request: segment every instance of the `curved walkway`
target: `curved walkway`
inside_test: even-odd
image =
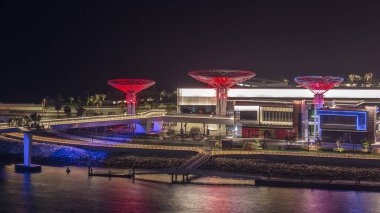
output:
[[[253,151],[235,150],[205,150],[199,147],[179,146],[157,145],[128,144],[122,143],[109,142],[102,140],[95,140],[90,142],[88,141],[76,139],[77,140],[62,138],[57,138],[34,135],[33,140],[37,142],[49,143],[53,143],[63,145],[88,146],[97,147],[101,147],[127,149],[139,149],[162,150],[170,150],[187,151],[191,151],[201,153],[208,153],[214,156],[242,155],[262,155],[295,156],[315,157],[332,158],[369,159],[380,160],[380,155],[370,154],[359,154],[337,153],[316,152],[294,151],[254,150]],[[0,139],[7,140],[15,142],[23,142],[23,133],[6,133],[1,135],[0,134]]]
[[[41,136],[34,135],[33,140],[37,142],[50,143],[58,144],[63,145],[87,146],[96,147],[117,148],[124,149],[140,149],[161,150],[165,150],[184,151],[203,152],[203,150],[199,148],[195,147],[174,146],[154,145],[127,144],[122,143],[102,142],[98,141],[90,142],[86,141],[76,140],[61,138],[56,138]],[[23,142],[23,135],[20,133],[8,133],[0,135],[0,138],[4,140],[9,140],[15,142]]]

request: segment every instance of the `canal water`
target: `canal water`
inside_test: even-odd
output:
[[[71,174],[65,174],[66,167],[55,167],[43,166],[43,173],[33,174],[20,174],[14,172],[14,165],[0,165],[0,212],[139,212],[319,212],[380,212],[380,193],[368,192],[338,191],[303,189],[239,186],[197,185],[193,184],[183,185],[176,185],[141,181],[136,180],[133,184],[132,180],[116,178],[111,179],[99,177],[88,178],[86,168],[76,167],[71,167]]]

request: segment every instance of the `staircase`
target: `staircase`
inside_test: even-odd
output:
[[[199,153],[188,160],[178,167],[177,168],[173,168],[171,169],[172,173],[186,175],[190,173],[194,170],[198,168],[202,165],[207,162],[211,155],[212,154],[201,152],[203,153]]]
[[[207,152],[207,153],[203,151],[204,152],[199,153],[188,160],[178,167],[173,168],[169,170],[169,174],[171,175],[171,182],[174,183],[178,183],[180,182],[176,179],[178,175],[182,175],[182,183],[186,183],[190,182],[189,178],[189,174],[194,170],[198,168],[208,161],[208,160],[211,156],[211,154]]]

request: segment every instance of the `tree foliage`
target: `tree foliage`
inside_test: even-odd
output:
[[[72,111],[71,107],[69,106],[65,106],[64,108],[64,112],[66,115],[66,117],[71,117]]]
[[[57,112],[57,117],[59,117],[59,111],[62,110],[63,104],[63,99],[61,95],[57,95],[55,100],[54,107]]]

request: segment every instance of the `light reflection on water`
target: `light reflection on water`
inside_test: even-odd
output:
[[[31,175],[15,173],[13,165],[0,167],[0,212],[22,212],[29,211],[42,212],[155,212],[280,212],[380,212],[380,193],[366,192],[320,190],[240,186],[172,185],[138,181],[134,183],[127,179],[111,179],[98,177],[88,178],[86,168],[71,167],[71,173],[67,175],[64,167],[43,167],[43,172]]]

